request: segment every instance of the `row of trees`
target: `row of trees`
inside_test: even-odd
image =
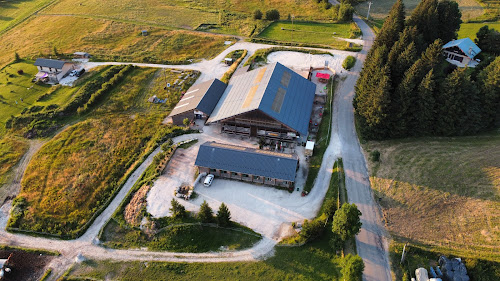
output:
[[[213,211],[205,200],[201,205],[197,217],[201,222],[206,223],[212,223],[215,221],[218,225],[223,226],[230,226],[231,215],[229,210],[227,206],[222,202],[214,219]],[[187,213],[184,206],[179,203],[176,199],[171,199],[171,208],[169,209],[172,214],[172,217],[175,218],[186,217]]]
[[[499,75],[500,61],[497,57],[492,63],[486,59],[474,70],[466,68],[457,68],[445,62],[442,52],[443,44],[457,37],[461,22],[461,14],[456,2],[447,0],[422,0],[406,22],[403,0],[398,0],[392,8],[367,57],[366,62],[356,85],[356,93],[353,103],[356,110],[356,119],[363,137],[370,139],[428,135],[460,135],[471,134],[493,127],[495,123],[497,110],[500,105],[500,82]]]
[[[278,20],[280,19],[280,15],[279,11],[275,9],[271,9],[271,10],[266,11],[265,18],[266,20],[273,21]],[[262,11],[258,9],[254,11],[253,19],[258,20],[262,19],[263,15]]]

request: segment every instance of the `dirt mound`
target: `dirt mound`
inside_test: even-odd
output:
[[[47,255],[36,253],[30,253],[22,251],[16,250],[0,250],[0,259],[7,259],[12,252],[12,255],[8,265],[12,271],[5,276],[2,280],[9,281],[34,281],[38,280],[43,274],[45,270],[45,266],[55,257]]]
[[[124,213],[124,217],[127,223],[133,226],[139,226],[141,222],[142,218],[141,214],[143,209],[146,208],[147,203],[146,200],[146,196],[149,190],[150,186],[145,185],[140,188],[134,195],[129,203],[126,207]]]

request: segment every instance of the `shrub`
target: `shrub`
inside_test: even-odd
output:
[[[361,228],[362,223],[360,221],[361,212],[360,212],[355,204],[344,203],[341,208],[337,211],[333,217],[332,228],[333,233],[338,234],[343,241],[345,241],[353,237],[358,234]]]
[[[304,221],[300,235],[302,237],[307,241],[311,241],[315,239],[320,237],[323,234],[327,218],[325,214],[311,221],[306,220]]]
[[[205,201],[201,204],[200,209],[198,214],[198,218],[201,222],[205,223],[209,223],[213,221],[213,212],[212,210],[206,201],[204,200]]]
[[[335,198],[330,198],[325,202],[324,209],[324,214],[328,217],[326,218],[331,218],[334,214],[337,209],[337,199]]]
[[[356,59],[355,57],[351,56],[347,56],[343,62],[342,67],[347,70],[349,70],[355,65]]]
[[[334,233],[333,234],[333,235],[329,242],[329,243],[335,253],[336,252],[341,251],[343,247],[344,242],[338,234]]]
[[[351,4],[346,3],[342,3],[339,7],[338,16],[337,20],[340,22],[347,22],[352,20],[354,9]]]
[[[258,9],[254,11],[253,17],[255,20],[259,20],[262,19],[263,14],[262,13],[262,12]]]
[[[186,211],[184,206],[179,203],[176,199],[172,199],[171,202],[171,208],[169,209],[172,214],[171,216],[174,218],[181,218],[186,216]]]
[[[23,75],[24,73],[25,72],[21,69],[20,68],[17,72],[19,75]]]
[[[18,62],[22,60],[21,59],[18,53],[16,51],[14,55],[15,56],[14,61],[14,62]]]
[[[222,202],[217,213],[217,217],[216,215],[217,220],[217,224],[221,226],[225,226],[229,225],[231,217],[230,212],[226,205],[223,203]]]
[[[370,152],[370,159],[372,162],[376,162],[380,161],[380,152],[377,150],[373,150],[375,151]]]
[[[267,11],[266,12],[266,19],[270,21],[280,20],[280,14],[278,10],[274,9],[271,10]]]
[[[353,255],[349,254],[343,258],[341,266],[342,267],[341,271],[343,278],[343,280],[348,281],[361,281],[362,279],[362,275],[364,268],[364,264],[362,258],[357,255]]]

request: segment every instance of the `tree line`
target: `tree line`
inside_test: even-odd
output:
[[[500,58],[487,51],[497,48],[489,45],[496,40],[495,31],[482,29],[484,35],[478,34],[480,42],[476,41],[483,50],[479,56],[483,61],[475,68],[459,68],[446,62],[442,52],[442,45],[456,38],[461,22],[461,13],[456,2],[448,0],[422,0],[406,21],[403,0],[398,0],[392,8],[373,44],[355,88],[356,93],[353,102],[357,124],[363,137],[367,139],[379,139],[429,135],[449,136],[474,134],[494,127],[498,119],[498,109],[500,105]]]

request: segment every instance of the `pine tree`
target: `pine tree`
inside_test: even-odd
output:
[[[392,6],[391,10],[375,40],[373,47],[378,47],[384,45],[390,48],[398,39],[399,33],[403,31],[405,18],[405,10],[404,5],[402,0],[397,0],[397,2]]]
[[[493,127],[500,116],[499,112],[500,104],[500,57],[496,57],[496,59],[492,62],[484,69],[480,73],[478,76],[478,84],[480,85],[482,106],[482,117],[485,128],[489,128]]]
[[[481,126],[481,113],[479,95],[477,88],[471,80],[466,68],[458,68],[447,76],[442,85],[440,93],[438,97],[439,103],[439,109],[438,128],[440,133],[444,135],[461,135],[474,133],[480,130]]]
[[[213,221],[213,212],[212,210],[206,201],[205,199],[201,205],[200,204],[200,209],[198,214],[198,218],[201,222],[205,223],[209,223]]]
[[[435,70],[431,69],[420,83],[418,87],[418,94],[416,108],[417,108],[416,113],[417,126],[415,129],[417,135],[428,135],[434,133],[435,120],[436,116],[434,92],[435,90],[435,82],[434,71]]]
[[[448,0],[441,0],[438,4],[437,8],[439,21],[439,26],[438,30],[439,38],[446,42],[450,41],[457,38],[457,32],[460,28],[462,22],[461,17],[461,13],[457,2]]]
[[[356,93],[353,101],[353,105],[355,109],[356,117],[360,125],[360,130],[362,135],[367,138],[383,138],[388,134],[387,125],[385,122],[388,115],[388,111],[390,99],[390,93],[391,85],[388,66],[379,68],[385,64],[386,48],[383,46],[375,49],[370,60],[367,59],[356,85],[355,90]]]
[[[418,57],[417,53],[417,49],[414,42],[412,42],[407,46],[405,50],[401,52],[392,65],[391,70],[391,80],[395,88],[400,83],[403,78],[404,74],[416,61]]]
[[[231,215],[229,210],[225,204],[223,203],[222,202],[217,213],[217,217],[216,215],[218,225],[223,226],[228,226],[230,223]]]
[[[172,199],[171,202],[171,208],[169,209],[172,214],[172,217],[175,218],[179,217],[183,217],[186,215],[186,211],[183,205],[180,204],[176,199]]]
[[[438,25],[439,23],[439,17],[437,9],[438,4],[438,0],[422,0],[413,11],[409,20],[408,21],[408,26],[416,26],[419,33],[423,35],[425,43],[429,44],[439,37]]]

